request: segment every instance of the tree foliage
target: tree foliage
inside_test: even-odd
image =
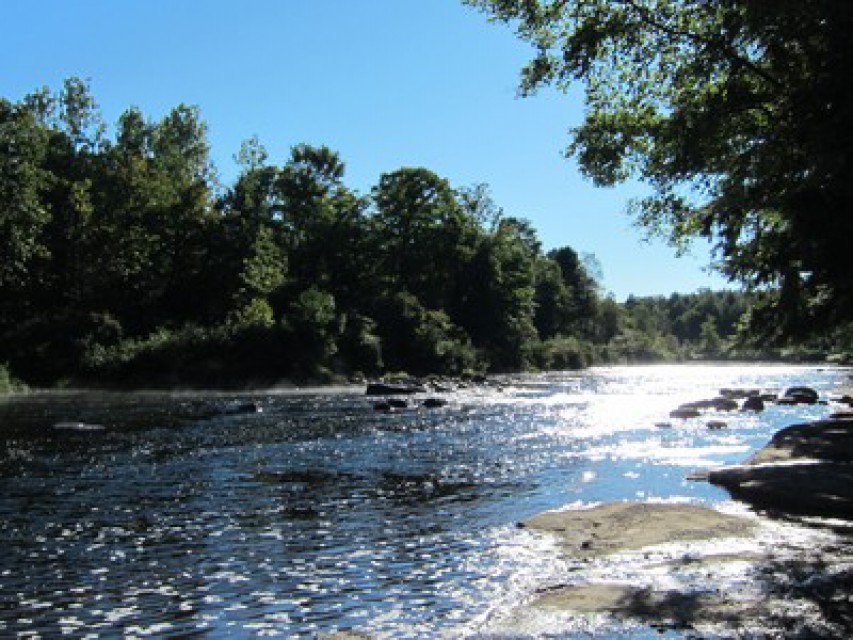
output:
[[[566,246],[545,253],[534,228],[522,218],[505,215],[482,185],[461,189],[424,167],[403,168],[383,174],[367,196],[347,187],[344,162],[333,149],[297,144],[282,164],[274,164],[257,138],[246,141],[237,155],[242,169],[231,185],[219,185],[210,161],[206,127],[197,108],[180,105],[155,121],[131,107],[118,118],[113,137],[107,136],[88,86],[74,79],[56,95],[42,89],[16,103],[0,98],[0,362],[7,377],[38,385],[68,380],[131,385],[231,385],[406,370],[418,374],[584,366],[592,362],[684,357],[687,353],[727,351],[746,298],[711,294],[660,301],[633,299],[622,305],[601,295],[594,262]]]
[[[535,229],[523,219],[503,216],[484,185],[458,189],[427,168],[411,167],[385,173],[367,196],[345,186],[345,164],[335,150],[304,144],[294,146],[283,164],[275,165],[257,137],[247,140],[235,156],[242,170],[231,185],[221,186],[210,162],[207,128],[197,107],[178,105],[156,121],[129,107],[118,119],[110,138],[86,82],[71,78],[56,95],[44,88],[17,102],[0,100],[0,237],[4,258],[0,266],[0,359],[26,380],[42,385],[64,378],[172,383],[185,379],[215,385],[235,380],[317,376],[405,369],[417,373],[518,368],[535,365],[538,341],[578,333],[590,308],[577,301],[590,292],[582,265],[566,265],[543,254]]]
[[[843,325],[853,319],[853,263],[845,257],[853,225],[853,87],[849,80],[853,57],[848,35],[853,31],[853,15],[847,2],[832,0],[466,0],[510,25],[535,48],[535,55],[522,72],[521,92],[527,95],[548,84],[564,90],[579,83],[585,91],[586,112],[582,123],[574,128],[569,151],[594,183],[608,186],[634,176],[652,186],[653,194],[633,206],[641,226],[666,236],[679,248],[697,235],[713,239],[722,272],[756,289],[770,292],[753,314],[754,330],[763,330],[766,338],[795,336]]]

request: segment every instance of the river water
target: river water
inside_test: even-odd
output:
[[[686,501],[736,509],[723,490],[684,478],[692,470],[741,461],[784,425],[827,415],[828,406],[771,406],[762,414],[710,414],[688,421],[671,420],[668,412],[682,402],[715,396],[721,387],[747,387],[779,392],[792,385],[810,385],[827,398],[850,381],[848,369],[788,366],[686,365],[598,368],[583,372],[506,377],[492,384],[448,394],[446,407],[377,412],[362,388],[252,393],[35,393],[0,399],[0,637],[253,636],[306,637],[352,629],[382,638],[491,636],[497,619],[538,590],[565,579],[549,537],[516,527],[516,523],[541,511],[618,500]],[[638,634],[611,621],[579,623],[564,619],[550,626],[551,638]],[[726,429],[708,430],[709,419],[726,420]]]

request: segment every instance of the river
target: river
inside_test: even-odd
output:
[[[306,638],[351,629],[382,638],[488,636],[498,618],[537,590],[565,579],[549,537],[516,527],[516,523],[543,510],[584,506],[615,499],[685,501],[737,510],[723,490],[684,478],[692,470],[743,460],[782,426],[827,415],[828,406],[771,406],[761,414],[712,414],[686,421],[669,419],[668,412],[681,402],[711,397],[722,387],[746,387],[778,392],[792,385],[809,385],[828,397],[850,381],[846,369],[772,365],[677,365],[595,368],[587,371],[503,377],[491,384],[447,394],[447,406],[377,412],[362,388],[244,393],[142,393],[46,392],[0,398],[0,545],[0,637],[222,636]],[[553,637],[635,634],[612,621],[577,621],[553,621]],[[708,419],[723,419],[728,427],[709,431]]]

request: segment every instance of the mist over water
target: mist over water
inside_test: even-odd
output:
[[[35,394],[0,399],[0,545],[0,637],[114,635],[311,637],[319,632],[354,629],[380,637],[451,637],[489,633],[494,619],[538,590],[565,579],[566,564],[554,559],[554,543],[545,536],[517,528],[515,523],[544,510],[583,506],[611,500],[686,501],[737,510],[721,489],[684,479],[691,470],[742,460],[783,426],[829,414],[827,406],[769,407],[763,414],[712,413],[687,421],[669,419],[668,412],[682,402],[712,397],[724,386],[780,392],[793,385],[810,385],[826,397],[848,381],[847,369],[780,366],[680,366],[596,368],[585,372],[505,377],[498,384],[447,394],[447,407],[378,413],[360,388],[313,393]],[[591,627],[565,622],[565,637],[582,637]],[[725,420],[727,429],[708,430],[710,419]]]

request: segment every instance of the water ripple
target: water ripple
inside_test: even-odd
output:
[[[573,568],[556,559],[550,542],[513,526],[536,512],[565,505],[636,497],[718,502],[724,495],[710,486],[682,482],[685,466],[737,460],[791,416],[788,409],[740,419],[722,434],[687,424],[666,435],[654,426],[676,403],[729,386],[783,387],[794,380],[831,390],[841,373],[800,368],[646,368],[502,378],[501,387],[460,392],[440,412],[414,409],[380,415],[359,392],[304,396],[277,394],[38,394],[0,402],[0,422],[5,446],[0,454],[0,541],[5,546],[0,572],[0,636],[105,636],[284,635],[297,638],[338,630],[366,630],[376,637],[413,638],[485,633],[498,615]],[[53,430],[57,422],[103,425],[103,430]],[[255,406],[262,410],[235,414],[233,406]]]

